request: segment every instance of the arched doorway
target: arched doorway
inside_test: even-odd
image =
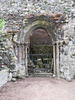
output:
[[[37,64],[36,64],[37,60],[40,60],[41,61],[41,63],[43,63],[43,64],[40,64],[43,65],[45,61],[48,62],[48,59],[49,59],[49,61],[51,64],[50,64],[49,70],[46,71],[46,68],[48,68],[48,65],[49,63],[47,64],[46,62],[44,66],[45,69],[44,69],[44,72],[46,72],[46,73],[53,73],[56,74],[56,57],[55,56],[56,56],[56,48],[55,48],[55,42],[57,39],[56,31],[57,31],[57,25],[56,25],[55,21],[52,20],[50,19],[45,16],[40,16],[39,17],[38,16],[34,18],[28,19],[28,23],[27,23],[27,26],[24,28],[24,32],[21,33],[21,34],[18,34],[18,40],[19,42],[16,43],[19,45],[17,51],[18,51],[18,58],[19,60],[18,61],[22,66],[25,66],[25,76],[28,76],[29,75],[29,65],[28,64],[29,64],[29,60],[31,58],[31,53],[32,55],[37,54],[37,52],[34,53],[33,51],[37,51],[38,49],[40,50],[39,48],[42,48],[42,47],[40,47],[42,45],[44,48],[42,49],[47,50],[46,54],[45,52],[43,53],[43,51],[38,51],[39,53],[38,53],[38,56],[41,54],[42,55],[42,58],[41,57],[40,58],[39,57],[33,57],[33,59],[30,60],[36,60],[36,62],[35,61],[33,62],[35,66],[35,68],[34,69],[35,69]],[[35,45],[34,48],[33,48],[34,50],[33,51],[31,51],[31,49],[33,44]],[[50,54],[51,53],[52,57],[51,57],[51,62],[49,58],[50,58],[50,56],[48,55],[48,53]],[[50,52],[50,49],[49,49],[49,53],[47,49],[49,48],[52,47],[52,49],[51,49],[52,51]],[[32,42],[33,38],[37,41],[35,42],[34,41]],[[22,65],[21,62],[23,62],[23,60],[22,59],[24,59],[24,63]],[[46,37],[48,41],[43,41],[43,40],[46,40]],[[47,56],[45,56],[43,57],[43,55],[47,55]],[[34,70],[31,71],[36,72],[36,70],[35,71]],[[24,49],[20,51],[20,49]],[[38,69],[41,70],[42,68]],[[37,49],[34,49],[36,47]],[[23,56],[20,56],[22,54]],[[40,71],[40,72],[43,72],[43,71]],[[37,34],[38,32],[39,34]],[[36,37],[38,37],[37,39]],[[40,66],[40,65],[37,65]],[[23,51],[21,52],[21,51]],[[43,53],[43,55],[42,54]],[[34,58],[36,58],[34,59]],[[52,60],[52,59],[54,59]],[[51,67],[51,66],[53,66]],[[36,35],[35,35],[36,34]],[[45,36],[45,37],[44,37]],[[36,38],[36,39],[35,38]],[[42,40],[42,41],[41,40]],[[31,46],[31,47],[30,47]],[[45,49],[44,49],[45,48]],[[37,56],[37,55],[36,55]],[[45,58],[45,59],[44,59]],[[59,59],[58,59],[59,60]],[[47,65],[46,64],[47,64]],[[30,66],[31,67],[31,66]],[[52,69],[51,68],[52,68]]]
[[[28,41],[29,43],[27,51],[27,65],[28,69],[27,67],[28,71],[28,75],[42,75],[40,74],[45,75],[48,74],[46,75],[54,73],[54,65],[53,61],[54,63],[53,56],[53,48],[52,39],[50,35],[48,35],[47,31],[45,29],[41,28],[36,28],[38,29],[33,30],[31,35],[29,36]]]

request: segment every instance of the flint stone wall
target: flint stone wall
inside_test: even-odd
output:
[[[0,0],[0,18],[4,18],[6,22],[3,28],[3,32],[5,33],[4,35],[6,35],[8,30],[9,31],[12,30],[12,31],[17,30],[19,30],[18,35],[19,37],[19,34],[23,33],[24,35],[24,28],[29,24],[26,22],[29,17],[30,19],[30,14],[37,15],[35,16],[45,14],[47,16],[49,15],[44,13],[49,12],[50,12],[54,14],[61,13],[66,15],[66,19],[64,24],[63,26],[63,21],[60,29],[61,30],[61,28],[64,32],[64,36],[63,39],[70,39],[70,40],[67,45],[62,47],[62,48],[64,52],[62,54],[60,51],[60,77],[64,78],[69,79],[73,78],[75,75],[75,62],[74,64],[75,60],[74,56],[75,44],[75,18],[74,20],[75,14],[75,10],[74,6],[75,6],[74,2],[71,0],[58,0],[61,2],[54,1],[55,3],[52,2],[48,3],[41,2],[35,3],[35,4],[31,2],[29,3],[24,0]],[[15,63],[17,59],[14,52],[12,40],[12,35],[10,34],[14,34],[11,32],[7,37],[5,36],[5,41],[3,40],[1,45],[0,46],[0,53],[1,51],[0,57],[3,52],[3,51],[8,53],[7,54],[7,55],[11,54],[11,61],[6,61],[9,57],[3,59],[5,59],[7,67],[9,67],[11,73],[15,73],[13,75],[13,77],[17,77],[20,73],[19,72],[22,72],[22,71],[20,71],[21,67],[19,69],[19,65]],[[61,40],[61,38],[60,36],[62,33],[62,30],[61,33],[61,34],[59,34],[59,39]],[[10,62],[10,66],[8,66],[8,62]],[[69,44],[71,40],[72,44],[72,45]],[[24,74],[24,70],[23,72],[23,76]],[[3,47],[2,45],[3,43]],[[21,74],[22,76],[22,73]]]

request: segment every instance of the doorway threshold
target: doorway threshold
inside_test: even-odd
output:
[[[31,74],[28,76],[37,77],[49,77],[53,76],[53,73],[33,73],[35,74]]]

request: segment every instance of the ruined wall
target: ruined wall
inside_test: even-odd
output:
[[[15,55],[13,47],[13,43],[12,38],[13,34],[18,34],[18,38],[22,32],[22,34],[24,34],[24,30],[27,25],[28,27],[28,24],[27,19],[31,19],[32,17],[37,16],[43,15],[48,17],[49,18],[54,18],[56,20],[57,24],[61,23],[61,24],[57,33],[59,34],[56,34],[58,38],[57,40],[61,40],[61,33],[62,35],[64,31],[64,38],[63,36],[62,40],[67,39],[71,40],[67,42],[64,45],[60,46],[62,53],[60,51],[60,77],[64,78],[69,77],[69,78],[73,78],[75,74],[75,58],[74,54],[75,42],[75,24],[74,20],[75,14],[75,10],[74,6],[75,6],[74,2],[71,0],[60,0],[60,2],[54,1],[54,3],[52,2],[48,2],[50,3],[39,1],[41,2],[35,3],[28,3],[24,0],[0,0],[0,19],[4,18],[6,22],[4,26],[4,30],[3,30],[5,42],[3,39],[0,43],[0,56],[2,57],[1,53],[2,54],[8,55],[3,57],[4,61],[4,65],[6,62],[6,66],[9,67],[10,67],[10,72],[13,73],[13,77],[15,77],[19,76],[19,69],[23,66],[18,67],[18,64],[16,64],[17,59]],[[62,14],[65,16],[65,20],[66,21],[60,20],[64,18],[63,17],[57,20],[57,16],[54,16],[58,13]],[[10,58],[9,59],[11,58],[11,61],[6,59]],[[14,38],[17,40],[17,39],[15,36]],[[9,66],[8,64],[9,61]],[[15,33],[13,32],[15,31]],[[2,46],[3,45],[5,46]]]
[[[64,46],[62,48],[62,44],[60,48],[61,49],[60,52],[60,63],[61,69],[60,67],[61,71],[61,77],[66,78],[66,75],[68,79],[73,78],[75,78],[75,18],[71,19],[72,18],[69,18],[68,23],[64,25],[63,29],[64,27],[64,39],[66,40]],[[67,40],[68,38],[69,40],[68,42]]]

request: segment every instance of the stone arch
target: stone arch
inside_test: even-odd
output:
[[[26,20],[26,25],[25,23],[26,27],[24,29],[24,33],[21,33],[19,39],[21,41],[26,42],[28,41],[26,41],[27,39],[30,35],[31,33],[32,35],[32,31],[37,30],[35,29],[41,28],[47,31],[48,35],[50,35],[51,36],[53,41],[56,41],[57,39],[56,33],[57,31],[58,26],[55,21],[46,16],[37,16]]]
[[[24,50],[26,51],[22,52],[25,54],[25,74],[27,77],[28,73],[27,58],[27,52],[28,40],[27,42],[28,37],[32,34],[33,31],[39,28],[41,28],[47,31],[48,35],[50,35],[52,39],[53,46],[53,50],[54,62],[54,74],[56,74],[56,72],[58,76],[59,74],[59,51],[58,42],[57,42],[57,46],[55,48],[55,43],[57,40],[58,41],[59,34],[57,34],[57,31],[59,27],[59,24],[56,23],[56,19],[51,18],[47,16],[42,15],[40,16],[36,16],[29,18],[24,19],[23,22],[23,27],[24,31],[19,34],[18,35],[18,39],[17,39],[19,42],[18,41],[19,45],[19,49],[21,49],[21,45],[23,45],[25,49]],[[18,56],[19,62],[22,62],[20,60],[21,56],[20,58],[20,52],[18,52],[19,54],[19,58]],[[57,71],[56,66],[58,66],[58,72]],[[56,58],[57,58],[57,62],[56,59]],[[57,64],[55,63],[58,62]],[[54,57],[56,56],[58,57]]]
[[[51,38],[52,40],[52,44],[55,43],[53,42],[57,40],[57,37],[55,33],[56,33],[58,26],[55,21],[46,16],[37,16],[32,18],[27,19],[27,22],[25,23],[27,23],[25,28],[24,29],[24,34],[21,34],[20,41],[26,42],[27,44],[28,40],[28,39],[33,32],[33,31],[38,29],[41,28],[45,30]],[[25,72],[27,76],[28,75],[28,71],[27,60],[27,45],[25,50],[26,58],[26,66],[25,64],[26,68],[25,66],[26,70]],[[53,67],[54,71],[53,73],[55,74],[56,72],[55,66],[56,68],[55,64],[56,60],[55,62],[55,46],[53,46],[53,51],[54,49],[53,53],[54,59],[54,69]]]
[[[30,36],[34,30],[40,29],[44,29],[47,33],[52,39],[53,42],[54,39],[47,28],[45,28],[45,26],[37,25],[33,26],[28,32],[28,35],[27,33],[24,39],[27,43],[27,40]],[[47,27],[48,26],[46,26],[46,27]]]

